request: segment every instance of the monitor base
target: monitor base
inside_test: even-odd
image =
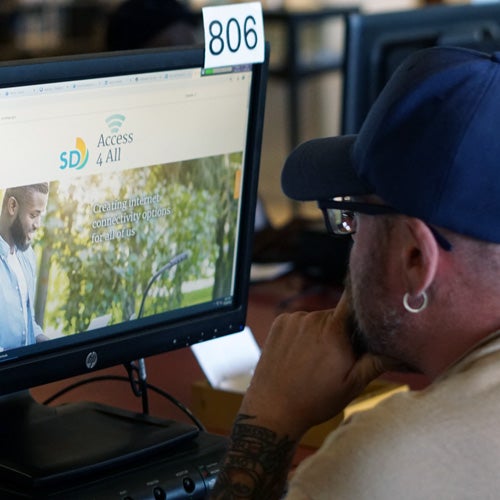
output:
[[[29,490],[48,487],[66,481],[72,481],[90,475],[94,477],[102,472],[125,465],[195,438],[200,431],[196,426],[176,421],[161,419],[92,402],[80,402],[51,407],[40,404],[33,399],[28,391],[0,398],[0,483],[20,486]]]

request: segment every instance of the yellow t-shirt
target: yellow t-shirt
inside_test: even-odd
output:
[[[289,485],[287,500],[322,499],[369,500],[454,499],[500,499],[500,332],[496,332],[477,346],[424,390],[399,393],[385,400],[371,410],[356,414],[332,433],[317,453],[300,464]]]

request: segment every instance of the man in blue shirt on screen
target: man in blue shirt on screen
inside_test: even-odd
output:
[[[40,326],[35,322],[34,309],[36,278],[36,266],[35,255],[31,245],[35,233],[41,225],[41,219],[47,206],[49,187],[47,182],[6,189],[4,196],[0,219],[0,351],[33,344],[47,339]]]

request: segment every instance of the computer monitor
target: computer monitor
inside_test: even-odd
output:
[[[490,4],[448,5],[431,6],[412,10],[371,14],[353,14],[348,17],[346,25],[344,73],[342,103],[342,133],[349,134],[358,132],[370,107],[395,69],[408,55],[417,50],[438,45],[452,45],[472,48],[489,52],[500,49],[500,3]]]
[[[123,460],[197,433],[194,426],[162,421],[113,409],[75,404],[54,408],[41,407],[28,398],[27,390],[34,386],[151,356],[243,330],[245,325],[267,73],[267,55],[264,63],[205,68],[203,46],[87,55],[6,63],[0,66],[0,191],[5,200],[0,222],[1,277],[0,322],[0,481],[53,481]]]

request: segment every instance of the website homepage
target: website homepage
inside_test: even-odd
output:
[[[0,225],[2,297],[0,303],[4,325],[0,325],[0,352],[10,349],[162,313],[178,315],[204,305],[223,307],[231,301],[233,290],[251,78],[248,70],[202,77],[200,68],[6,89],[0,90],[0,195],[4,198]]]

